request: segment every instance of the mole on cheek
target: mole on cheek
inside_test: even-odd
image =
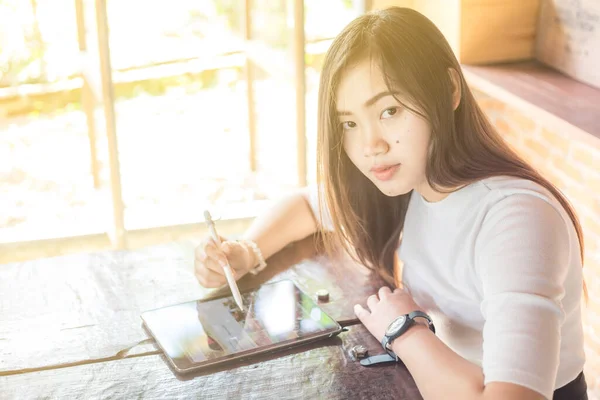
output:
[[[397,145],[399,142],[399,140],[396,140]]]

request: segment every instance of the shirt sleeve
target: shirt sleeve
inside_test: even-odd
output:
[[[320,207],[319,200],[319,187],[316,185],[312,185],[302,189],[304,190],[303,194],[309,205],[314,216],[318,226],[322,229],[326,231],[333,231],[334,229],[330,211],[328,209],[324,199]]]
[[[486,384],[493,382],[507,382],[527,387],[551,399],[553,394],[558,367],[561,336],[561,327],[565,317],[561,301],[564,296],[564,284],[569,266],[570,250],[569,231],[565,221],[557,209],[544,199],[528,194],[513,194],[502,199],[491,208],[486,215],[475,245],[475,267],[481,279],[483,300],[481,304],[481,310],[485,320],[483,332],[483,356],[482,365]]]

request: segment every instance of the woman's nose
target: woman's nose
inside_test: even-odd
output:
[[[387,142],[377,127],[370,127],[365,130],[364,155],[366,157],[371,157],[379,155],[384,154],[389,150],[389,146]]]

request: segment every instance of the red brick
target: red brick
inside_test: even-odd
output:
[[[585,235],[592,237],[600,235],[600,224],[598,221],[600,218],[598,215],[593,217],[586,217],[582,218],[581,224]],[[600,274],[600,268],[599,271]]]
[[[548,158],[550,154],[550,146],[541,142],[538,140],[530,138],[526,138],[524,142],[525,146],[526,146],[534,152],[544,159]]]
[[[519,155],[534,168],[538,170],[544,167],[546,161],[534,151],[527,147],[521,145],[516,147],[516,150]]]
[[[589,256],[586,251],[584,262],[585,281],[587,286],[589,296],[594,296],[598,297],[600,290],[597,286],[592,290],[589,286],[589,282],[596,278],[600,273],[597,269],[593,268],[596,263],[593,262],[593,257]],[[596,312],[596,315],[600,314],[600,309],[597,307],[591,311]],[[596,329],[600,330],[600,324],[595,325]],[[589,307],[589,304],[586,304],[586,307]]]
[[[588,176],[589,179],[587,180],[585,185],[588,190],[590,194],[590,196],[592,196],[596,198],[600,198],[600,177],[592,177]]]
[[[506,110],[507,119],[514,125],[516,130],[522,133],[530,133],[534,131],[537,125],[535,121],[528,117],[518,110],[512,109]]]
[[[596,204],[596,200],[593,194],[586,188],[579,185],[572,185],[567,188],[564,191],[567,196],[577,210],[580,211],[580,210],[588,214],[593,214]]]
[[[478,97],[477,102],[484,112],[488,113],[504,111],[506,107],[506,104],[493,98],[489,97],[479,98]]]
[[[544,128],[541,132],[541,137],[544,142],[550,147],[555,149],[562,154],[567,154],[570,146],[571,146],[571,141],[556,132]]]
[[[594,333],[588,331],[587,335],[586,346],[586,351],[593,353],[596,360],[600,353],[600,338]],[[600,319],[592,319],[588,320],[588,324],[592,324],[595,326],[600,326]]]
[[[583,175],[581,169],[574,166],[566,160],[565,155],[553,155],[550,161],[557,169],[570,178],[578,182],[583,182]]]
[[[585,246],[586,254],[597,254],[597,253],[600,249],[600,247],[598,243],[600,242],[600,233],[596,233],[595,235],[593,234],[585,236]]]
[[[504,137],[505,142],[516,152],[519,153],[519,148],[522,146],[520,141],[519,140],[516,136],[508,136]]]
[[[501,118],[497,118],[494,122],[494,125],[502,137],[517,137],[516,133],[510,126],[505,119]]]
[[[570,185],[567,179],[564,178],[562,174],[557,173],[554,168],[549,168],[547,163],[538,169],[543,175],[546,178],[566,195],[569,197],[566,192],[566,190]]]
[[[576,163],[584,165],[592,170],[596,172],[600,172],[600,148],[595,148],[591,146],[585,146],[581,144],[574,145],[572,150],[571,157]]]
[[[562,177],[560,177],[548,163],[544,163],[541,165],[537,166],[537,168],[538,172],[552,183],[558,187],[560,182],[561,184],[563,180]]]
[[[600,274],[598,262],[594,261],[593,257],[586,257],[584,265],[584,273],[588,289],[590,296],[590,301],[587,306],[589,306],[589,310],[594,311],[596,316],[600,318],[600,285],[599,278]],[[600,324],[596,326],[600,330]],[[594,297],[595,302],[591,301]],[[590,317],[594,317],[593,315]]]

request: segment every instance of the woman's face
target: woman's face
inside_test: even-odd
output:
[[[430,194],[431,189],[427,183],[425,173],[431,130],[429,123],[420,116],[403,107],[394,97],[394,95],[404,101],[402,93],[391,93],[385,83],[383,75],[375,64],[367,60],[348,68],[342,75],[339,87],[336,93],[338,118],[343,131],[343,146],[346,153],[355,166],[385,194],[389,196],[397,196],[415,189],[425,196]]]

